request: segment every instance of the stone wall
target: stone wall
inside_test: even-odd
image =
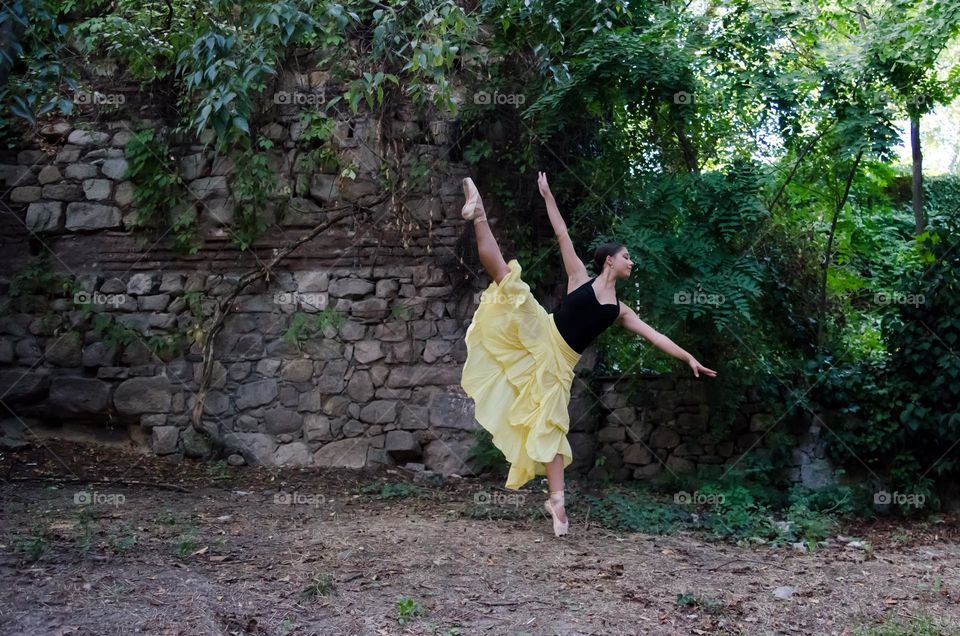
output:
[[[664,377],[639,374],[608,378],[594,377],[592,383],[584,386],[579,400],[573,400],[571,409],[574,420],[589,412],[594,417],[585,417],[571,428],[570,440],[575,454],[592,459],[592,464],[583,466],[593,478],[608,478],[615,481],[659,479],[694,474],[709,478],[722,477],[735,466],[746,467],[750,461],[770,457],[771,443],[781,443],[785,434],[792,447],[791,458],[784,467],[784,477],[814,488],[822,487],[831,481],[833,473],[820,432],[827,415],[784,417],[769,412],[755,393],[748,395],[733,417],[733,424],[724,424],[710,391],[710,379]]]
[[[131,438],[160,455],[207,458],[224,450],[233,462],[354,467],[417,460],[444,472],[463,472],[476,423],[459,383],[465,355],[464,334],[486,280],[469,274],[482,269],[470,251],[472,232],[459,215],[466,166],[458,161],[450,121],[430,121],[408,110],[384,122],[368,115],[338,119],[332,140],[339,158],[357,172],[354,179],[303,164],[302,130],[295,109],[281,109],[263,131],[276,145],[266,156],[282,187],[262,212],[269,229],[250,252],[241,252],[229,240],[235,209],[230,158],[215,156],[203,138],[173,148],[204,241],[198,254],[174,252],[169,238],[133,229],[136,212],[125,149],[131,137],[131,120],[45,123],[32,146],[0,154],[0,175],[5,191],[1,256],[5,294],[35,254],[47,254],[51,267],[74,280],[73,296],[34,298],[29,310],[5,314],[0,325],[0,394],[5,405],[31,427],[92,424],[127,429]],[[190,416],[202,369],[201,347],[188,339],[245,272],[253,271],[346,205],[363,212],[337,222],[271,270],[269,280],[246,289],[237,299],[214,346],[216,362],[200,430],[193,429]],[[384,196],[377,177],[387,152],[397,141],[405,145],[405,160],[433,166],[432,175],[392,197]],[[342,319],[300,339],[285,337],[295,315],[329,315],[331,309]],[[109,314],[133,339],[97,332],[95,319]],[[186,337],[187,347],[173,352],[156,347],[164,336]],[[160,121],[142,120],[137,124],[160,128]],[[290,88],[304,78],[286,77]]]

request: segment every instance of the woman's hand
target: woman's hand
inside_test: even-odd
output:
[[[688,364],[692,369],[696,377],[700,377],[699,374],[701,372],[710,377],[716,377],[716,372],[703,366],[692,356],[689,357]]]
[[[544,199],[552,198],[552,194],[549,187],[546,176],[544,172],[538,172],[538,183],[539,191],[541,195]]]

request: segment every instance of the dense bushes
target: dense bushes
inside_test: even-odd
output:
[[[900,492],[922,494],[932,503],[936,503],[935,483],[952,484],[960,474],[960,356],[956,352],[960,328],[960,215],[944,211],[933,216],[931,228],[916,240],[921,263],[914,270],[904,273],[898,288],[890,295],[889,310],[882,318],[882,331],[888,354],[881,360],[824,368],[824,381],[817,394],[822,402],[846,416],[828,439],[835,456],[849,463],[862,463],[881,477],[889,476],[891,486]]]

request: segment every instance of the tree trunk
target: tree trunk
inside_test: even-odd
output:
[[[923,207],[922,172],[922,158],[920,134],[920,113],[911,113],[910,131],[912,154],[912,203],[915,220],[916,234],[922,233],[925,228],[925,221]]]

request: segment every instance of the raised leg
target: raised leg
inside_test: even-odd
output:
[[[480,261],[491,278],[499,284],[503,277],[510,271],[487,221],[481,197],[471,178],[464,178],[463,185],[466,202],[463,211],[464,219],[473,220]]]
[[[506,263],[486,218],[473,225],[477,241],[479,258],[484,267],[493,280],[499,284],[510,270]]]

